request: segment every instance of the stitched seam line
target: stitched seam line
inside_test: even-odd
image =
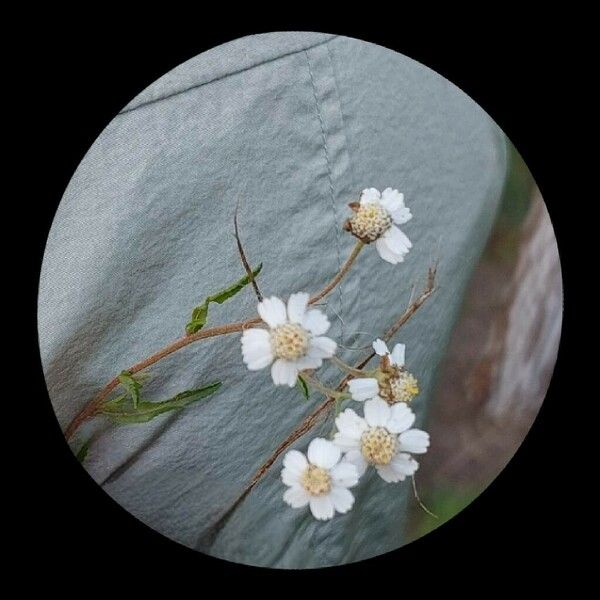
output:
[[[338,264],[338,271],[341,267],[340,229],[337,225],[337,213],[335,205],[335,195],[326,137],[326,133],[318,99],[314,78],[307,50],[304,50],[305,54],[314,97],[316,113],[320,124],[323,148],[325,157],[330,194],[330,201],[334,224],[337,260]],[[344,325],[343,314],[342,291],[342,281],[338,286],[340,318],[341,341],[344,342]]]
[[[130,108],[123,108],[116,116],[123,115],[145,107],[197,89],[209,84],[214,83],[227,78],[273,62],[317,47],[325,44],[339,36],[334,36],[324,41],[319,42],[311,46],[288,52],[271,58],[266,60],[219,76],[207,81],[199,83],[182,90],[175,91],[164,96],[148,100]]]

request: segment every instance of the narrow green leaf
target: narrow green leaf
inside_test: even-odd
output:
[[[121,385],[127,392],[127,393],[131,398],[133,403],[133,407],[136,409],[140,401],[140,392],[143,385],[137,380],[127,371],[122,371],[118,378]]]
[[[90,439],[85,442],[82,445],[77,452],[76,455],[77,460],[82,464],[87,456],[89,448],[91,443],[91,439]]]
[[[206,397],[217,391],[221,387],[221,382],[215,382],[200,388],[179,393],[171,399],[157,402],[139,401],[136,409],[128,402],[128,396],[122,396],[103,405],[100,412],[120,424],[142,423],[150,421],[157,416],[166,412],[183,408],[194,402]]]
[[[208,313],[209,303],[216,303],[221,304],[235,295],[251,282],[251,277],[247,274],[240,280],[228,287],[214,294],[207,297],[202,304],[193,309],[192,313],[191,320],[186,326],[186,333],[189,335],[197,332],[206,324]],[[252,278],[256,278],[262,269],[262,262],[252,272]]]
[[[309,388],[305,380],[299,375],[298,376],[297,381],[297,385],[300,390],[304,396],[307,401],[309,398]]]

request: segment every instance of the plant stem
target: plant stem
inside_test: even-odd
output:
[[[278,459],[291,445],[315,426],[337,400],[329,395],[326,400],[316,407],[289,435],[275,450],[257,471],[241,493],[214,526],[217,531],[237,506],[242,502]],[[401,326],[409,320],[412,316],[433,293],[435,289],[435,280],[436,270],[435,266],[429,269],[427,285],[416,300],[412,302],[402,314],[384,334],[383,339],[387,342]],[[357,363],[353,369],[362,369],[376,353],[372,352]],[[336,389],[341,391],[350,379],[350,375],[346,375]]]
[[[347,393],[332,389],[322,384],[317,380],[311,376],[306,372],[302,372],[302,376],[307,383],[327,397],[333,398],[339,400],[351,397]]]
[[[181,337],[145,359],[126,369],[132,375],[158,362],[167,356],[197,341],[218,336],[241,332],[248,327],[263,322],[258,316],[250,319],[243,321],[201,330],[193,334]],[[101,389],[99,393],[74,417],[65,430],[65,436],[68,441],[81,425],[85,421],[96,415],[109,394],[120,384],[117,376]],[[348,258],[334,278],[319,292],[309,300],[309,304],[314,304],[332,291],[340,282],[348,272],[364,245],[362,242],[358,241]]]
[[[313,304],[317,302],[332,291],[337,286],[347,273],[365,244],[359,240],[357,242],[348,258],[337,274],[329,283],[326,287],[310,299],[309,304]]]
[[[335,364],[343,371],[348,374],[358,377],[366,377],[372,374],[368,371],[364,371],[353,367],[347,364],[336,356],[335,355],[329,359]]]

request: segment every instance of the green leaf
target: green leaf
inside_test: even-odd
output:
[[[82,445],[77,452],[76,455],[77,460],[82,464],[87,456],[89,448],[91,443],[91,439],[90,439],[85,442]]]
[[[186,333],[189,335],[197,332],[206,324],[208,313],[209,303],[216,303],[221,304],[235,295],[251,282],[251,277],[247,274],[240,280],[228,287],[214,294],[207,297],[202,304],[196,307],[192,312],[191,320],[186,326]],[[262,262],[252,272],[252,280],[258,275],[262,269]]]
[[[297,381],[297,386],[308,401],[309,398],[309,388],[305,380],[299,375],[298,374]]]
[[[104,404],[100,412],[118,423],[123,424],[142,423],[147,422],[159,415],[169,411],[181,409],[192,403],[208,396],[217,391],[221,387],[221,382],[215,382],[200,388],[179,393],[171,399],[157,402],[139,401],[137,407],[132,407],[128,396],[124,395],[116,398]]]
[[[142,386],[142,384],[132,376],[132,374],[127,371],[122,371],[118,378],[119,382],[125,389],[132,400],[134,409],[135,407],[136,409],[140,401],[140,393]]]

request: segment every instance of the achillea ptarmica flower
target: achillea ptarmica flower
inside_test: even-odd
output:
[[[392,264],[403,262],[405,256],[413,245],[409,239],[396,225],[401,225],[409,221],[412,217],[410,209],[404,205],[404,195],[393,188],[386,188],[381,194],[376,188],[369,188],[362,191],[359,203],[354,202],[349,205],[355,213],[351,218],[346,221],[344,228],[366,244],[374,242],[377,250],[382,259]]]
[[[359,378],[361,377],[352,379],[348,383],[348,388],[353,400],[358,401],[363,401],[379,396],[379,386],[377,378]]]
[[[409,403],[419,392],[418,381],[414,376],[405,369],[405,344],[396,344],[391,354],[384,340],[378,339],[373,344],[373,348],[377,354],[383,357],[382,363],[378,376],[378,395],[391,405],[400,402]]]
[[[358,483],[359,475],[356,466],[348,462],[340,461],[342,451],[332,442],[322,438],[315,438],[310,442],[307,453],[309,459],[302,453],[296,450],[289,451],[285,456],[283,462],[284,467],[281,473],[282,482],[288,487],[283,496],[284,501],[293,508],[301,508],[309,504],[312,515],[319,520],[327,520],[332,518],[336,512],[345,513],[353,507],[354,497],[348,489]]]
[[[324,358],[329,358],[335,354],[337,347],[336,341],[322,335],[329,329],[330,323],[325,314],[317,309],[307,309],[309,297],[307,293],[296,293],[291,295],[286,306],[282,300],[274,296],[265,299],[258,304],[258,312],[263,321],[268,325],[269,329],[252,328],[244,331],[242,337],[242,351],[243,359],[249,370],[260,370],[272,364],[271,371],[273,382],[277,385],[286,385],[293,387],[296,383],[298,374],[301,370],[319,368]]]
[[[416,416],[406,404],[400,403],[390,406],[379,397],[364,402],[364,418],[360,417],[351,409],[346,409],[336,419],[337,432],[334,437],[334,443],[346,453],[344,460],[356,466],[361,477],[369,465],[374,466],[382,479],[390,483],[401,481],[415,473],[418,468],[418,463],[409,453],[418,454],[425,453],[429,445],[429,435],[424,431],[417,429],[411,429]]]

